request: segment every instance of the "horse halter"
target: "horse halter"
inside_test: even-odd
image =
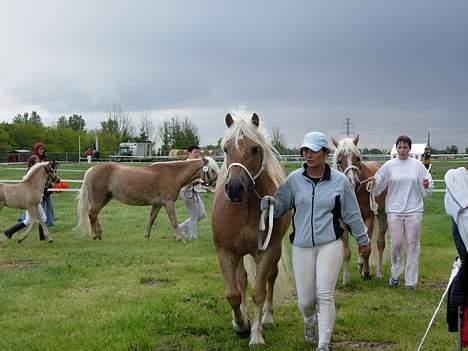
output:
[[[357,172],[358,176],[358,187],[356,191],[358,191],[360,187],[361,183],[361,170],[362,170],[361,166],[361,162],[359,160],[359,167],[352,164],[347,167],[347,168],[343,170],[343,169],[341,166],[341,161],[337,161],[337,166],[340,171],[346,176],[347,176],[350,171],[354,170]]]
[[[213,185],[217,178],[218,177],[211,178],[209,174],[209,169],[208,160],[204,158],[203,160],[204,164],[202,168],[203,173],[202,184],[206,186],[210,186]],[[205,180],[208,179],[208,181]]]

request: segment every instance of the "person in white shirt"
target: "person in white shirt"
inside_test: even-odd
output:
[[[374,182],[373,192],[377,196],[387,188],[387,193],[385,205],[391,240],[391,276],[388,283],[395,287],[399,285],[400,276],[404,270],[405,286],[410,289],[414,289],[418,281],[418,269],[420,249],[420,232],[423,215],[423,198],[429,196],[433,189],[433,183],[431,175],[420,161],[409,157],[412,141],[408,136],[404,135],[398,137],[395,143],[398,157],[387,161],[370,180]],[[405,250],[406,252],[406,264],[405,261]]]
[[[204,218],[206,214],[203,202],[198,192],[201,192],[201,184],[191,185],[183,187],[180,191],[180,197],[184,202],[189,213],[189,218],[180,224],[179,225],[179,230],[189,240],[193,240],[197,239],[197,222]],[[199,147],[195,145],[192,145],[187,148],[188,159],[196,159],[201,157],[201,152]]]

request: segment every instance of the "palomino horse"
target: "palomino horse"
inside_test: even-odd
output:
[[[270,244],[264,252],[258,249],[259,241],[260,197],[264,195],[273,195],[285,177],[285,172],[275,155],[274,150],[263,129],[259,127],[259,118],[255,113],[250,120],[240,116],[235,121],[229,113],[225,119],[228,127],[221,142],[225,154],[225,158],[215,192],[212,213],[212,225],[214,242],[224,279],[226,297],[232,308],[232,324],[235,331],[242,336],[252,335],[249,345],[253,346],[265,343],[262,336],[262,324],[273,324],[272,314],[273,292],[275,281],[278,275],[278,263],[282,254],[282,239],[290,223],[290,214],[275,219]],[[243,257],[248,254],[252,255],[256,263],[255,283],[253,289],[253,299],[255,307],[252,327],[248,317],[246,296],[247,274],[244,264]]]
[[[41,202],[45,187],[49,184],[59,183],[60,179],[56,175],[58,164],[56,161],[49,161],[47,162],[40,162],[31,167],[20,183],[14,184],[0,184],[0,212],[4,206],[12,208],[27,210],[32,220],[25,232],[17,241],[20,242],[27,238],[35,223],[39,223],[43,229],[45,240],[52,242],[52,239],[49,235],[47,227],[39,214],[38,208]]]
[[[376,215],[378,222],[378,229],[377,246],[379,255],[377,265],[376,273],[377,279],[383,276],[382,266],[383,254],[385,246],[385,235],[387,228],[387,220],[385,212],[385,201],[386,191],[374,199],[367,188],[366,180],[371,176],[373,176],[382,165],[378,162],[362,162],[360,158],[360,152],[357,146],[359,139],[359,134],[354,139],[348,138],[344,138],[339,143],[332,137],[332,141],[336,148],[334,156],[334,164],[336,168],[345,174],[355,191],[360,208],[362,217],[368,229],[368,234],[371,239],[374,226],[374,220]],[[346,229],[343,235],[344,249],[343,280],[343,284],[349,283],[349,263],[351,255],[348,239],[348,233]],[[364,279],[370,279],[371,275],[369,265],[369,257],[360,256],[358,260],[359,268],[361,274]]]
[[[86,172],[81,190],[78,195],[78,213],[79,221],[78,226],[83,231],[91,234],[92,239],[102,239],[102,229],[98,219],[99,211],[113,198],[129,205],[152,205],[144,237],[149,239],[152,226],[162,206],[164,206],[176,233],[176,239],[183,239],[182,233],[179,232],[174,203],[182,187],[200,179],[205,183],[210,184],[217,180],[218,166],[212,158],[200,158],[202,159],[154,163],[147,167],[132,167],[115,163],[103,163],[92,167]]]

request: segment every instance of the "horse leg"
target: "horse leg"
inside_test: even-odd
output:
[[[232,325],[235,331],[239,336],[244,337],[248,336],[250,333],[250,323],[247,317],[243,312],[241,308],[242,300],[242,295],[236,280],[236,272],[238,269],[239,262],[241,258],[236,256],[225,250],[218,249],[218,258],[223,275],[225,287],[225,296],[232,309]]]
[[[18,243],[20,243],[26,239],[33,228],[33,227],[36,222],[40,222],[38,221],[39,215],[38,208],[39,204],[38,206],[32,206],[28,208],[27,209],[27,215],[26,222],[28,226],[26,230],[18,239]]]
[[[252,326],[251,331],[251,338],[249,344],[251,346],[261,345],[265,344],[262,334],[262,325],[261,321],[263,308],[265,304],[267,292],[267,282],[269,279],[273,279],[273,285],[278,272],[277,265],[279,258],[273,247],[270,247],[269,250],[264,253],[257,265],[257,269],[254,289],[253,290],[253,301],[255,306]],[[276,270],[274,278],[270,276],[272,267],[276,266]],[[271,314],[272,302],[268,307]]]
[[[370,268],[369,261],[371,250],[369,250],[369,255],[365,256],[361,255],[359,255],[358,260],[359,269],[362,277],[364,280],[370,280],[371,278]],[[374,216],[373,214],[368,217],[364,219],[365,224],[368,229],[368,234],[370,241],[372,238],[372,236],[374,224]]]
[[[96,239],[102,240],[102,230],[98,219],[98,215],[99,211],[94,209],[90,209],[89,214],[88,214],[91,226],[91,238],[94,240],[98,240]]]
[[[385,247],[385,235],[388,226],[386,214],[382,211],[380,211],[377,217],[378,221],[379,231],[378,230],[377,244],[378,252],[379,256],[378,259],[377,274],[376,272],[377,278],[383,278],[383,255]]]
[[[174,203],[174,202],[169,200],[165,202],[165,208],[170,220],[171,224],[173,227],[175,231],[175,239],[178,240],[183,240],[184,238],[182,234],[179,229],[175,210]]]
[[[349,264],[351,256],[351,251],[349,247],[349,233],[347,229],[345,229],[342,236],[344,254],[343,258],[343,285],[345,285],[349,284],[350,278]]]
[[[240,292],[241,297],[241,301],[240,308],[241,312],[244,317],[244,319],[248,320],[248,314],[247,299],[246,292],[248,281],[248,277],[247,272],[244,265],[244,260],[240,259],[237,267],[236,274],[237,283],[239,292]]]
[[[160,210],[161,206],[153,205],[151,209],[148,221],[148,224],[145,230],[144,238],[147,240],[149,239],[151,231],[151,229],[156,218]]]
[[[262,325],[266,327],[269,326],[274,326],[273,313],[273,306],[274,288],[275,282],[278,276],[278,263],[277,265],[272,266],[270,274],[267,281],[266,293],[266,297],[263,309]]]

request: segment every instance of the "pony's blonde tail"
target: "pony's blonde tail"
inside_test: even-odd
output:
[[[85,174],[81,188],[77,195],[78,203],[77,211],[78,213],[78,223],[76,229],[80,230],[83,233],[91,234],[91,224],[89,218],[90,203],[89,202],[89,191],[88,187],[90,186],[88,177],[89,169]]]
[[[282,245],[282,255],[278,263],[278,275],[274,287],[273,304],[281,304],[290,302],[294,295],[294,281],[292,273],[291,262],[288,251],[288,249],[283,240]],[[254,258],[250,255],[246,255],[244,258],[244,265],[247,272],[249,285],[253,287],[255,283],[255,278],[256,266]]]

